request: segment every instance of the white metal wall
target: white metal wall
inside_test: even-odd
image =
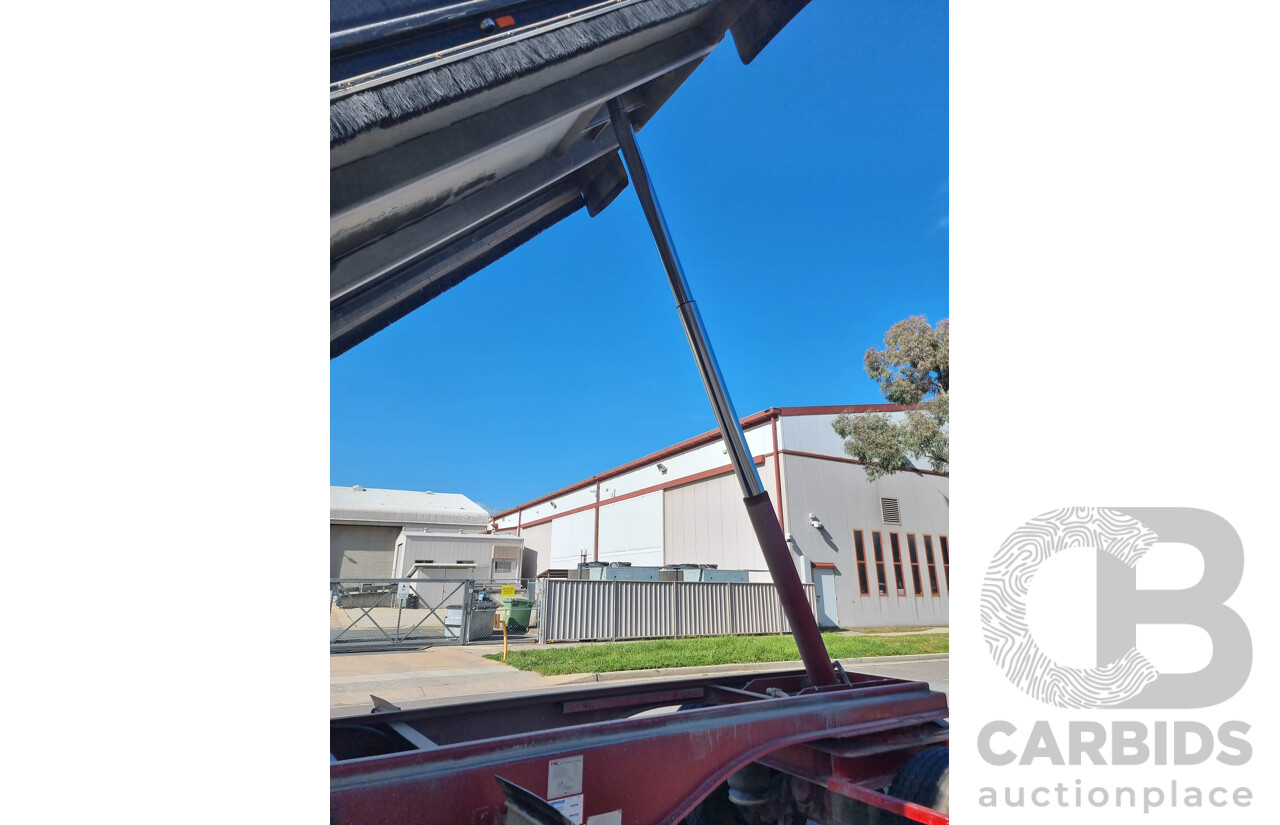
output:
[[[837,417],[837,414],[785,415],[779,420],[779,437],[780,449],[785,449],[843,458],[848,458],[848,454],[843,449],[843,439],[832,429],[832,424]],[[882,413],[895,422],[904,420],[906,414],[902,412]],[[914,461],[913,465],[923,469],[932,469],[927,461]]]
[[[414,564],[420,560],[443,564],[454,564],[465,561],[473,562],[475,566],[467,570],[455,569],[435,575],[425,572],[418,577],[461,578],[489,579],[495,546],[510,547],[516,551],[514,558],[518,558],[522,540],[516,537],[489,535],[475,535],[436,533],[415,533],[407,531],[401,535],[403,550],[398,549],[394,576],[401,578],[409,577]],[[519,578],[518,569],[509,578]]]
[[[556,517],[563,513],[593,504],[595,500],[595,487],[593,483],[586,486],[528,508],[522,510],[520,524],[528,524],[542,519]]]
[[[631,500],[616,502],[611,500],[642,491],[665,486],[686,477],[725,467],[730,463],[721,439],[673,456],[665,457],[601,482],[599,495],[603,526],[607,509],[628,504]],[[596,504],[596,483],[586,482],[581,486],[547,500],[501,517],[495,523],[498,531],[506,531],[544,519],[552,519],[557,523],[572,516],[559,515]],[[745,432],[748,446],[753,455],[771,454],[773,449],[772,424],[768,422]],[[663,546],[660,534],[646,549],[652,550]],[[540,557],[541,571],[550,566],[548,557]],[[622,519],[627,517],[619,514],[614,518]],[[601,544],[602,558],[606,548]],[[522,528],[522,535],[529,528]]]
[[[730,461],[722,441],[718,439],[714,442],[663,459],[602,482],[600,498],[603,502],[615,497],[629,494],[693,475],[727,466]],[[745,431],[747,445],[753,456],[771,453],[773,448],[771,423]],[[665,472],[658,468],[659,463],[665,468]]]
[[[595,529],[593,509],[555,519],[551,523],[551,550],[549,568],[574,569],[581,562],[585,551],[587,561],[592,561]]]
[[[663,562],[663,495],[660,491],[600,507],[599,562],[629,562],[634,566],[660,566]]]

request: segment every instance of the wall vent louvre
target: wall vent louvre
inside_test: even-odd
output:
[[[893,498],[881,498],[882,516],[884,524],[900,524],[899,504],[897,499]]]

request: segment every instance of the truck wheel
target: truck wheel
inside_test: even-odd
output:
[[[914,755],[898,773],[887,792],[889,796],[905,801],[920,804],[943,813],[949,813],[949,748],[945,746],[935,746],[923,750]],[[908,819],[895,815],[884,817],[886,822],[907,823]]]

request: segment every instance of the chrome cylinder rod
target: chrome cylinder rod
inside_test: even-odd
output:
[[[736,413],[733,409],[718,365],[705,333],[705,328],[675,250],[673,241],[657,200],[656,194],[635,140],[629,117],[619,100],[615,98],[608,103],[612,123],[625,163],[653,236],[673,293],[684,330],[694,357],[732,465],[745,497],[751,497],[764,492],[764,487],[756,470]]]
[[[674,243],[658,203],[656,193],[637,145],[629,116],[620,100],[614,97],[608,103],[612,125],[628,171],[657,247],[673,293],[684,330],[709,399],[735,474],[742,489],[748,513],[811,682],[818,687],[836,684],[837,678],[801,584],[780,526],[759,476],[706,334],[705,328],[675,250]]]

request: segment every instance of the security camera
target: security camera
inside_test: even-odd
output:
[[[812,527],[819,530],[823,529],[823,525],[816,515],[811,513],[809,516],[809,520]]]

